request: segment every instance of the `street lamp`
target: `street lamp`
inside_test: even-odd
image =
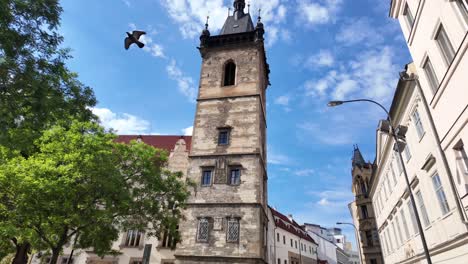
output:
[[[401,152],[400,139],[404,138],[405,129],[395,129],[394,125],[388,110],[384,106],[377,102],[372,100],[366,99],[355,99],[357,100],[335,101],[331,101],[327,104],[329,107],[333,107],[341,105],[346,103],[359,102],[369,102],[374,104],[378,106],[387,114],[387,118],[389,123],[390,131],[388,134],[392,136],[395,142],[394,150],[398,152],[399,163],[400,162],[402,166],[405,179],[411,202],[416,220],[422,243],[427,262],[427,264],[432,264],[432,263],[424,232],[416,205],[413,193],[409,179],[407,173],[406,167],[403,161],[403,158]],[[403,138],[401,137],[403,133]]]
[[[356,245],[359,251],[360,263],[364,263],[363,261],[361,249],[360,244],[360,239],[359,232],[357,228],[354,224],[350,223],[338,222],[335,224],[340,225],[349,225],[353,226],[355,230],[355,234],[357,243],[357,245]]]

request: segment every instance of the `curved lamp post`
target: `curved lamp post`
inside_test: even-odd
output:
[[[338,222],[335,224],[340,225],[349,225],[353,226],[355,230],[355,234],[357,243],[357,245],[356,245],[359,251],[360,263],[362,264],[364,263],[363,260],[361,249],[360,245],[359,247],[360,242],[360,238],[358,229],[357,228],[354,224],[350,223]]]
[[[387,118],[389,122],[390,130],[388,134],[394,138],[395,144],[394,148],[398,153],[399,162],[400,162],[402,166],[405,179],[411,202],[416,220],[424,251],[427,262],[427,264],[432,264],[431,258],[424,233],[419,214],[417,209],[415,200],[411,186],[401,152],[401,148],[399,142],[401,141],[398,139],[404,139],[404,135],[397,135],[400,133],[395,128],[392,120],[388,110],[384,106],[377,102],[369,99],[355,99],[357,100],[335,101],[330,101],[327,105],[330,107],[335,107],[346,103],[361,102],[367,102],[372,103],[378,106],[387,114]]]

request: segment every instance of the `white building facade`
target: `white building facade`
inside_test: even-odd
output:
[[[290,216],[285,216],[274,209],[270,207],[269,214],[269,243],[268,247],[269,251],[269,263],[274,264],[317,264],[317,255],[318,243]]]
[[[466,88],[468,68],[468,0],[391,0],[390,16],[399,20],[406,41],[414,62],[408,69],[404,77],[400,78],[391,109],[391,115],[396,125],[400,124],[409,127],[406,136],[407,146],[403,154],[404,162],[411,184],[430,254],[433,263],[468,263],[468,230],[466,213],[468,204],[468,161],[465,144],[468,140],[468,92]],[[399,162],[393,149],[394,141],[379,132],[377,139],[377,170],[374,176],[371,194],[376,211],[379,233],[386,263],[426,263],[420,236],[402,172],[402,166]]]

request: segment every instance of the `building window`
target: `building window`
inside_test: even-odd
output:
[[[297,250],[298,246],[297,241],[295,241],[295,247]]]
[[[230,86],[235,84],[236,65],[233,61],[229,61],[225,66],[224,71],[224,81],[223,86]]]
[[[362,217],[363,219],[367,219],[368,217],[368,212],[367,207],[366,205],[362,205],[361,207],[361,211]]]
[[[202,175],[202,180],[201,182],[202,186],[211,186],[212,178],[212,169],[204,169]]]
[[[407,163],[411,158],[412,157],[410,149],[409,144],[410,143],[406,142],[406,145],[404,149],[404,153],[406,161]]]
[[[401,216],[402,223],[405,234],[405,237],[403,239],[404,241],[408,239],[410,235],[409,233],[409,229],[407,224],[406,217],[404,212],[404,208],[402,208],[400,212]]]
[[[292,248],[293,246],[293,239],[290,239],[290,242]]]
[[[419,232],[417,224],[416,219],[415,213],[413,205],[411,201],[408,201],[408,209],[410,214],[410,218],[413,226],[414,233],[417,234]]]
[[[175,248],[176,244],[177,243],[175,238],[174,237],[170,235],[168,231],[164,231],[162,239],[160,246],[163,248]],[[178,230],[178,227],[177,228]]]
[[[229,184],[232,185],[238,185],[240,184],[240,180],[241,172],[240,168],[234,168],[230,170],[230,175]]]
[[[287,264],[289,262],[286,260],[284,260],[284,264]]]
[[[439,81],[437,77],[436,73],[430,59],[427,56],[427,58],[423,65],[423,69],[427,78],[432,91],[434,92],[435,94],[439,86]]]
[[[416,128],[416,129],[419,139],[421,139],[425,133],[424,127],[423,127],[420,116],[418,110],[415,110],[412,115],[414,124]]]
[[[408,5],[409,4],[405,4],[405,6],[403,14],[407,22],[408,26],[410,30],[413,28],[414,22],[414,18]]]
[[[395,220],[396,226],[398,232],[398,236],[400,244],[401,245],[403,244],[404,240],[403,236],[402,235],[401,227],[400,222],[398,216],[395,216]]]
[[[137,230],[128,230],[126,234],[126,238],[125,241],[124,246],[129,247],[139,247],[142,239],[143,233]]]
[[[439,28],[435,37],[435,39],[447,64],[448,65],[450,65],[453,60],[455,56],[455,51],[452,45],[445,29],[442,24],[441,24]]]
[[[281,264],[281,259],[279,257],[277,263],[280,264]]]
[[[229,143],[230,133],[230,129],[226,128],[221,128],[223,129],[217,129],[219,130],[218,137],[218,145],[228,145]]]
[[[448,203],[443,187],[441,183],[440,178],[438,174],[435,174],[432,178],[433,185],[437,196],[442,213],[444,215],[448,213],[450,211]]]
[[[400,159],[397,155],[394,155],[394,162],[395,160],[398,175],[399,175],[400,177],[403,172],[403,166]]]
[[[367,246],[371,247],[374,246],[372,235],[372,232],[370,231],[365,231],[366,240],[367,244]]]
[[[460,1],[464,9],[466,15],[467,14],[468,16],[468,0],[462,0]]]
[[[68,263],[68,259],[70,258],[67,257],[62,257],[62,262],[60,263],[65,264],[73,264],[74,262],[74,258],[71,258],[70,263]]]
[[[284,235],[283,236],[283,244],[286,244],[286,239]]]
[[[422,216],[424,225],[427,226],[431,223],[430,222],[427,212],[422,195],[421,191],[418,191],[416,194],[416,198],[418,205],[420,213]]]
[[[239,240],[239,231],[240,233],[239,219],[232,219],[232,218],[227,221],[227,241],[230,242],[238,242]]]
[[[207,218],[201,218],[200,220],[199,218],[197,233],[197,241],[200,242],[208,242],[209,236],[209,222]]]
[[[457,175],[457,181],[458,185],[462,187],[462,189],[460,193],[463,198],[467,193],[468,195],[468,157],[466,151],[465,152],[463,141],[459,141],[456,145],[454,149],[456,158],[457,168],[458,166]]]
[[[370,264],[377,264],[377,260],[375,259],[370,259]]]
[[[280,240],[280,235],[281,234],[277,233],[277,242],[281,241]]]

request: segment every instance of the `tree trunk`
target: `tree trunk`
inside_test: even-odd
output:
[[[52,254],[51,259],[49,264],[56,264],[58,262],[58,258],[60,253],[60,249],[52,249]]]
[[[14,258],[12,264],[27,264],[28,262],[28,258],[31,246],[30,243],[26,242],[24,242],[24,243],[16,245],[16,253]]]

